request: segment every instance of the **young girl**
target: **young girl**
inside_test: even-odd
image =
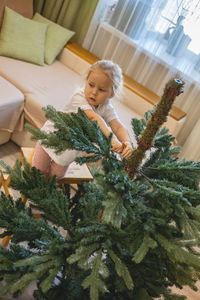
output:
[[[64,108],[63,111],[67,113],[77,112],[79,107],[84,111],[88,118],[92,121],[96,120],[104,135],[109,136],[110,132],[107,125],[109,125],[112,131],[117,138],[117,140],[113,135],[112,142],[112,150],[117,153],[121,153],[122,158],[128,158],[132,151],[131,143],[130,143],[128,135],[124,127],[119,120],[117,115],[110,101],[112,97],[120,94],[123,84],[123,80],[121,68],[116,64],[108,60],[99,60],[90,67],[87,75],[85,88],[83,89],[76,90],[69,102]],[[54,150],[40,145],[39,140],[36,145],[35,151],[31,165],[39,169],[44,173],[48,173],[50,176],[57,175],[59,179],[64,175],[69,165],[77,156],[81,156],[82,152],[74,150],[67,150],[59,155],[55,154]],[[48,120],[41,129],[42,130],[48,132],[55,130],[52,122]]]

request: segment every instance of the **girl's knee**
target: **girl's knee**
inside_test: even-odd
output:
[[[59,178],[62,178],[65,174],[67,170],[68,166],[64,166],[56,164],[53,160],[52,162],[49,174],[51,176],[55,175]]]
[[[32,167],[34,167],[38,169],[44,173],[50,172],[49,171],[50,166],[51,162],[51,159],[44,149],[42,147],[38,141],[36,144],[36,145],[32,160]]]

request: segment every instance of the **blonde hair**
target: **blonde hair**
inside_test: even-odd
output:
[[[122,90],[123,84],[123,78],[122,71],[118,64],[117,64],[110,60],[100,60],[91,65],[91,66],[88,71],[87,78],[88,78],[91,72],[97,69],[101,70],[104,73],[110,78],[113,84],[112,88],[113,90],[114,95],[119,96],[120,96]]]

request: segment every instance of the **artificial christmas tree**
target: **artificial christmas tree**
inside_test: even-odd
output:
[[[68,300],[85,299],[98,300],[123,300],[127,299],[146,300],[161,297],[167,300],[183,299],[186,297],[172,294],[170,288],[174,285],[180,288],[187,285],[196,290],[195,283],[200,277],[200,263],[198,247],[200,243],[200,195],[199,191],[200,163],[178,159],[179,148],[172,145],[174,139],[162,125],[165,121],[175,98],[181,91],[183,84],[179,79],[172,79],[166,86],[160,103],[141,120],[133,119],[132,124],[138,145],[128,160],[121,159],[111,151],[111,135],[108,139],[103,135],[96,122],[90,122],[82,111],[77,114],[66,114],[55,110],[51,107],[45,108],[47,117],[53,121],[58,131],[48,134],[29,128],[34,134],[36,139],[41,139],[43,144],[55,148],[58,153],[66,149],[75,149],[87,152],[89,156],[77,158],[78,163],[93,162],[101,159],[101,167],[93,167],[94,180],[71,189],[69,185],[60,186],[55,177],[49,179],[25,161],[23,168],[18,161],[14,170],[2,163],[9,174],[11,179],[10,186],[19,191],[23,197],[15,200],[2,193],[0,199],[0,227],[6,229],[1,236],[11,235],[11,241],[8,248],[0,247],[0,276],[3,281],[3,286],[0,291],[1,295],[10,292],[17,296],[33,281],[37,281],[37,289],[34,293],[35,299]],[[34,208],[40,211],[41,219],[34,219]],[[25,196],[29,200],[25,204],[23,200]]]

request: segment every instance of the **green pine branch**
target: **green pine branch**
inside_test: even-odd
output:
[[[73,149],[85,152],[89,154],[93,154],[92,156],[85,158],[79,158],[77,161],[81,163],[96,161],[103,157],[107,157],[109,159],[116,156],[111,151],[111,142],[112,134],[107,138],[102,132],[96,121],[92,122],[88,119],[84,112],[80,108],[77,114],[74,113],[68,114],[61,112],[56,111],[53,107],[49,106],[43,109],[46,111],[46,117],[54,122],[55,131],[48,134],[40,130],[36,129],[29,125],[25,125],[33,135],[32,139],[36,140],[40,139],[42,144],[48,147],[55,149],[55,153],[60,153],[67,149]]]
[[[58,226],[62,226],[66,230],[71,231],[71,215],[69,209],[69,203],[70,199],[66,197],[66,196],[61,189],[57,188],[56,183],[56,178],[54,177],[48,180],[46,176],[41,173],[40,171],[35,168],[31,168],[30,164],[24,159],[24,166],[23,168],[18,160],[16,163],[16,167],[12,169],[4,163],[0,162],[4,167],[9,175],[11,180],[10,187],[18,191],[27,198],[32,205],[30,206],[33,208],[39,210],[44,218],[52,222]]]

